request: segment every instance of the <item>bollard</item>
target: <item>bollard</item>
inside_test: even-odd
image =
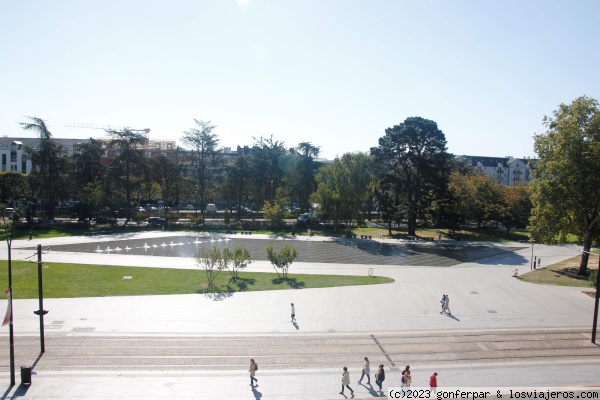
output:
[[[21,384],[24,385],[31,385],[31,367],[23,366],[21,366]]]

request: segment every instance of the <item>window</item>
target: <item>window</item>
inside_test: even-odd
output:
[[[167,143],[167,150],[172,150],[172,143]]]
[[[21,164],[21,172],[25,174],[27,171],[26,172],[27,166],[27,164],[25,160],[23,160]]]
[[[11,151],[11,163],[16,163],[17,161],[17,155],[16,153],[12,153]]]
[[[156,144],[156,149],[160,150],[161,148],[161,144],[162,143],[158,142]]]

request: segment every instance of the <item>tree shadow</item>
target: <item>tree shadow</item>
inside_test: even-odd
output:
[[[227,285],[227,292],[245,291],[247,290],[249,285],[254,285],[256,284],[256,280],[252,278],[237,278],[237,280],[233,281],[234,280],[230,279],[228,284]],[[231,286],[233,285],[237,286],[237,289]]]
[[[570,267],[564,268],[557,270],[552,270],[551,272],[560,276],[563,276],[572,279],[580,281],[585,281],[587,282],[589,278],[589,270],[587,274],[579,275],[578,272],[578,266],[576,267]]]
[[[300,289],[305,287],[305,282],[299,281],[295,278],[293,278],[285,277],[287,278],[279,277],[277,278],[272,279],[272,283],[276,285],[283,284],[283,283],[287,284],[290,288],[296,289]]]
[[[212,300],[215,301],[222,301],[233,296],[234,291],[223,291],[217,288],[209,288],[211,289],[198,290],[197,293],[202,294],[207,298]]]

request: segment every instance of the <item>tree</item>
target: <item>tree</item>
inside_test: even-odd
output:
[[[7,203],[10,201],[19,201],[26,200],[29,196],[30,193],[28,180],[28,176],[22,173],[15,171],[8,171],[6,172],[0,172],[0,203]]]
[[[102,163],[101,159],[104,152],[101,141],[91,138],[89,138],[87,142],[79,144],[78,145],[73,156],[73,168],[72,170],[74,181],[77,187],[81,188],[92,182],[93,182],[103,179],[106,169]]]
[[[125,190],[125,200],[126,206],[125,210],[127,222],[131,219],[131,208],[132,178],[140,173],[145,160],[142,151],[137,147],[147,142],[147,137],[145,133],[135,131],[125,128],[121,131],[108,130],[106,131],[112,138],[108,146],[114,147],[118,150],[118,154],[111,162],[111,166],[114,176],[121,180]]]
[[[211,132],[217,127],[211,124],[211,121],[195,120],[197,127],[184,132],[184,136],[180,137],[185,147],[190,149],[187,158],[192,170],[192,174],[197,183],[196,200],[201,211],[204,212],[208,202],[207,197],[216,182],[218,175],[218,167],[222,161],[222,151],[218,149],[219,140],[216,134]]]
[[[294,246],[288,245],[284,245],[278,253],[272,246],[267,246],[266,249],[267,257],[273,266],[279,277],[280,278],[286,279],[288,275],[288,270],[290,266],[293,262],[297,255],[297,250]],[[279,270],[281,270],[281,275],[279,271]]]
[[[284,186],[284,179],[285,173],[289,171],[291,167],[291,162],[290,157],[286,157],[285,143],[273,140],[273,135],[269,138],[254,139],[255,143],[253,147],[249,162],[249,166],[251,182],[251,190],[254,203],[258,205],[263,204],[265,200],[272,202],[275,200],[278,187]]]
[[[285,196],[282,188],[278,188],[276,198],[274,202],[270,202],[269,200],[264,200],[264,205],[262,209],[264,212],[264,219],[269,220],[273,224],[275,228],[279,228],[283,226],[284,220],[288,214],[285,209],[285,206],[288,200]]]
[[[320,154],[320,147],[314,146],[309,142],[300,142],[293,151],[297,158],[295,166],[293,170],[291,186],[293,194],[298,201],[298,205],[302,211],[308,211],[310,207],[310,195],[316,190],[317,184],[315,177],[320,164],[314,160]]]
[[[316,179],[318,184],[317,190],[311,198],[313,202],[319,204],[319,214],[326,220],[331,220],[334,224],[334,231],[340,221],[350,225],[354,222],[358,223],[362,222],[364,207],[371,207],[368,201],[372,188],[373,176],[373,159],[365,153],[346,153],[340,158],[336,158],[332,164],[322,167],[317,174]]]
[[[503,198],[501,186],[494,183],[493,178],[488,177],[480,173],[463,173],[456,171],[450,175],[449,189],[453,198],[455,199],[455,211],[461,218],[462,222],[476,222],[479,228],[485,223],[497,221]]]
[[[396,194],[395,198],[388,195],[380,198],[380,202],[392,199],[396,202],[390,209],[395,209],[399,213],[406,215],[409,235],[415,235],[417,219],[423,218],[434,199],[443,193],[447,185],[451,162],[451,155],[447,153],[445,136],[434,121],[429,120],[418,117],[410,117],[400,124],[386,130],[385,135],[379,139],[379,146],[370,150],[375,156],[376,167],[378,171],[380,188],[377,193],[385,193],[390,191]]]
[[[511,228],[523,228],[527,226],[532,207],[530,195],[530,188],[527,186],[500,186],[501,197],[500,200],[500,206],[498,212],[497,220],[506,228],[506,232],[509,233]]]
[[[181,177],[179,167],[165,156],[161,154],[150,159],[149,168],[151,175],[158,185],[159,185],[164,203],[165,211],[170,199],[175,186]]]
[[[249,264],[253,262],[252,258],[248,249],[237,246],[233,251],[233,252],[227,248],[223,249],[223,255],[227,257],[231,262],[231,267],[229,271],[231,275],[231,281],[236,282],[239,278],[239,271],[246,268]]]
[[[230,250],[224,254],[218,248],[214,247],[208,250],[204,248],[195,254],[196,265],[204,270],[207,278],[207,289],[211,290],[216,288],[215,285],[215,281],[219,274],[224,269],[226,269],[231,261],[230,254]]]
[[[38,147],[34,149],[28,148],[27,152],[32,162],[32,166],[31,181],[33,189],[38,198],[44,199],[44,206],[46,213],[46,217],[50,219],[54,219],[54,205],[58,189],[60,184],[61,172],[64,168],[64,148],[53,140],[52,135],[43,119],[35,117],[27,117],[33,122],[23,123],[19,123],[24,130],[32,131],[39,135]]]
[[[534,148],[540,159],[535,165],[531,199],[533,205],[532,216],[530,220],[533,239],[547,243],[551,243],[555,241],[564,242],[569,233],[583,239],[583,249],[578,274],[582,275],[586,273],[589,254],[593,239],[599,236],[600,200],[600,109],[598,100],[583,96],[576,99],[570,104],[562,104],[553,113],[553,117],[544,117],[544,123],[548,131],[534,136]]]
[[[237,209],[236,211],[237,219],[241,219],[243,208],[248,199],[250,182],[248,158],[241,153],[236,159],[233,165],[227,168],[227,172],[223,191],[224,197],[228,205],[236,205]]]

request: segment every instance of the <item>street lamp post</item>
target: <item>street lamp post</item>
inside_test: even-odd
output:
[[[592,343],[596,344],[596,336],[597,330],[598,314],[599,302],[600,298],[599,295],[599,291],[600,285],[599,287],[600,279],[600,257],[599,255],[598,272],[597,270],[596,282],[596,286],[595,303],[593,323],[592,336]]]
[[[12,270],[11,249],[15,220],[19,220],[17,214],[15,213],[8,219],[13,221],[9,230],[5,225],[4,231],[8,249],[8,255],[7,259],[8,273],[9,299],[8,297],[9,319],[9,346],[10,368],[10,376],[11,386],[15,386],[15,365],[14,342],[13,312],[12,298],[13,296],[12,279]]]
[[[589,255],[594,255],[598,256],[598,270],[596,280],[596,285],[595,302],[593,322],[591,343],[596,344],[596,339],[598,319],[598,313],[600,297],[599,289],[600,279],[600,255],[595,253],[585,252]]]

